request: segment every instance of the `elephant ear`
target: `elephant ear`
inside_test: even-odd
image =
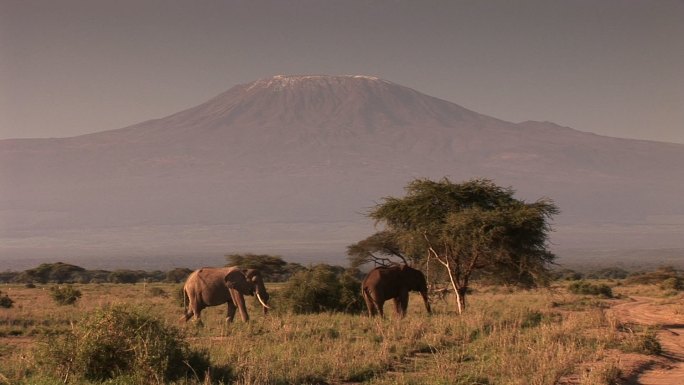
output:
[[[261,274],[259,270],[255,269],[247,269],[243,270],[243,272],[248,281],[250,281],[255,283],[261,278]]]
[[[244,294],[252,294],[251,286],[248,282],[246,277],[242,271],[238,270],[235,270],[228,273],[224,278],[225,283],[228,288],[235,289],[239,291]]]

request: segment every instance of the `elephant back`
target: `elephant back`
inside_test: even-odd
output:
[[[188,296],[194,295],[198,301],[208,306],[215,306],[227,302],[230,296],[224,281],[224,278],[227,272],[225,268],[207,268],[206,267],[197,270],[190,275],[185,285],[185,289]]]
[[[393,265],[389,266],[380,266],[373,269],[367,274],[362,283],[362,287],[372,290],[382,290],[389,295],[398,295],[402,290],[422,291],[427,290],[426,281],[423,274],[418,270],[412,268],[406,265]]]

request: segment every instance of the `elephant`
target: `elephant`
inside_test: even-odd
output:
[[[384,302],[389,299],[394,300],[396,314],[399,318],[403,318],[406,314],[409,297],[409,291],[418,291],[422,296],[428,314],[431,314],[431,309],[428,297],[428,290],[425,277],[422,272],[406,265],[393,265],[376,267],[367,274],[362,283],[362,294],[366,303],[370,317],[375,316],[377,312],[382,317],[384,317],[383,308]]]
[[[206,267],[195,271],[188,276],[183,288],[184,296],[184,305],[190,305],[185,310],[184,320],[187,321],[194,316],[201,326],[201,312],[205,307],[227,304],[227,321],[232,323],[237,309],[239,309],[242,320],[246,322],[249,318],[245,304],[244,295],[255,295],[263,307],[263,312],[267,315],[269,295],[266,291],[260,271],[255,269],[249,269],[243,270],[238,267],[228,267],[218,268]],[[189,303],[185,303],[185,297]]]

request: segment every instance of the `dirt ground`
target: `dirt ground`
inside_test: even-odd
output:
[[[631,385],[684,385],[684,304],[678,303],[664,303],[659,299],[647,297],[631,297],[628,301],[612,307],[610,312],[621,324],[637,324],[658,327],[657,337],[663,349],[663,357],[656,360],[646,361],[642,358],[630,355],[625,355],[620,357],[622,369],[628,373],[626,384]]]

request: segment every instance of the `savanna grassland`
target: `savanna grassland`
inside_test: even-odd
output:
[[[565,281],[549,288],[524,291],[492,287],[476,287],[468,297],[468,308],[462,316],[455,313],[453,298],[433,300],[433,316],[426,315],[418,296],[412,296],[407,318],[394,320],[390,303],[385,304],[389,319],[371,319],[364,315],[333,313],[306,315],[285,314],[278,310],[278,284],[268,285],[274,309],[264,317],[256,303],[249,303],[251,322],[227,324],[223,321],[225,307],[208,308],[203,313],[204,327],[181,323],[182,307],[178,294],[179,284],[92,284],[74,285],[83,295],[74,305],[57,305],[50,295],[51,284],[30,288],[21,285],[3,285],[0,290],[12,298],[14,306],[8,309],[0,308],[0,383],[15,384],[95,383],[73,375],[63,377],[45,365],[45,352],[61,341],[60,336],[78,327],[85,314],[113,306],[140,311],[179,331],[179,335],[194,349],[205,352],[214,368],[208,373],[192,373],[172,382],[178,384],[226,383],[247,384],[483,384],[551,385],[556,384],[612,384],[625,376],[619,355],[627,353],[650,354],[659,352],[652,330],[619,323],[606,309],[625,300],[625,295],[639,293],[657,297],[669,296],[671,303],[678,303],[680,295],[655,286],[630,286],[611,280],[608,284],[618,299],[589,294],[572,294]],[[109,384],[131,383],[124,379],[110,379]],[[151,377],[148,383],[159,383]]]

